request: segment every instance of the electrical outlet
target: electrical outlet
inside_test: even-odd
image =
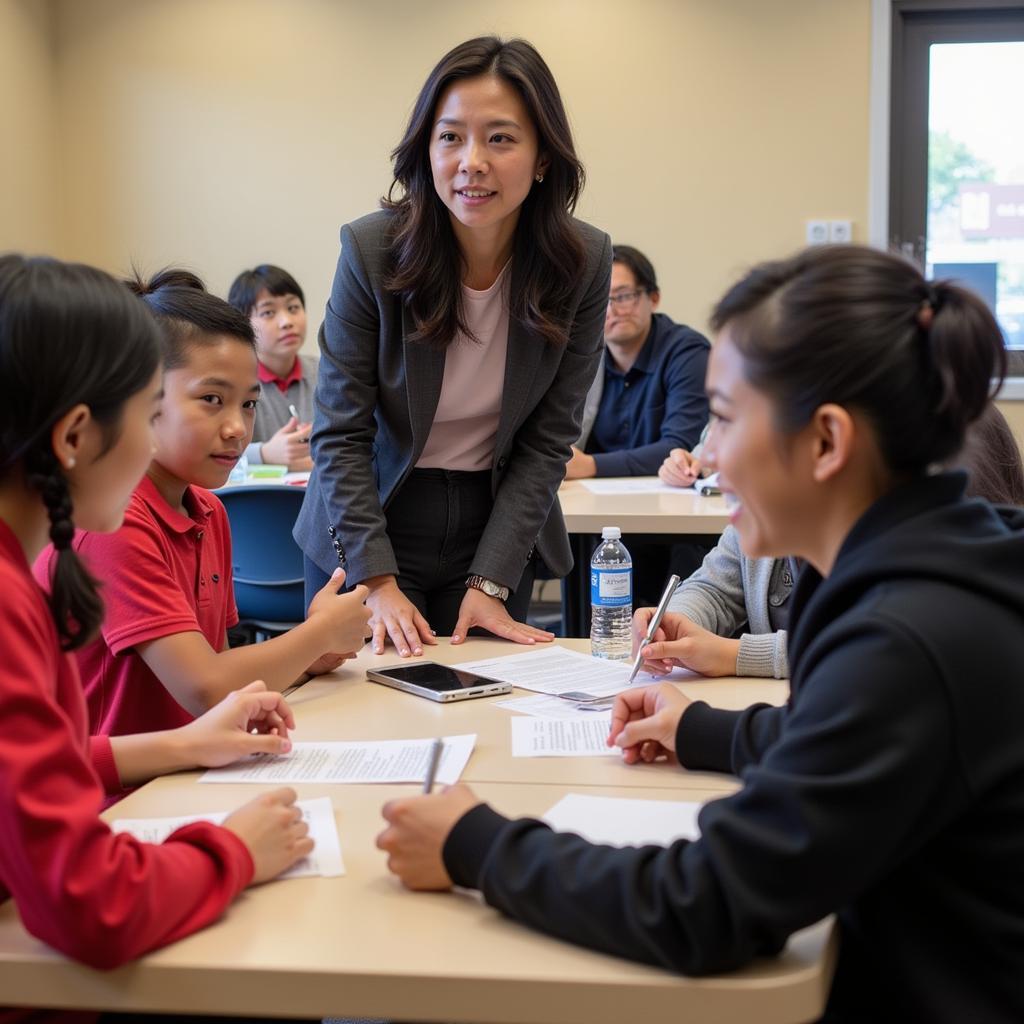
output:
[[[831,243],[838,243],[847,244],[852,241],[852,221],[848,220],[832,220],[828,222],[828,241]]]
[[[822,220],[808,220],[806,223],[806,245],[813,246],[825,244],[829,241],[829,222]]]

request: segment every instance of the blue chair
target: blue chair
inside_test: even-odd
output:
[[[292,530],[304,496],[304,488],[294,485],[267,483],[228,486],[215,491],[227,510],[231,528],[234,592],[240,618],[239,625],[253,631],[257,640],[286,631],[305,619],[303,554],[292,537]]]

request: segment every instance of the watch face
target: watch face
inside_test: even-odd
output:
[[[489,580],[484,580],[482,583],[482,590],[490,596],[495,597],[499,596],[502,588],[500,586]]]

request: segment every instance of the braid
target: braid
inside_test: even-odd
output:
[[[97,583],[72,547],[75,529],[72,517],[72,503],[68,483],[52,450],[38,449],[24,458],[27,483],[41,495],[50,520],[50,537],[56,554],[50,581],[50,605],[62,646],[66,651],[78,648],[91,639],[102,620],[104,610]]]

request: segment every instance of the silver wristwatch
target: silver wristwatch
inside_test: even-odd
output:
[[[469,575],[465,582],[466,587],[476,589],[503,602],[507,601],[510,594],[510,588],[498,584],[493,581],[479,575]]]

